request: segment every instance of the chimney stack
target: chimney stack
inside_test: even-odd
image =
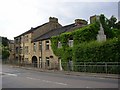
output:
[[[87,25],[88,22],[86,20],[80,19],[75,19],[75,24],[78,25]]]
[[[49,19],[49,23],[50,22],[58,23],[58,18],[52,17],[50,17]]]

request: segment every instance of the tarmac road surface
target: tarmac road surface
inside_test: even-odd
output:
[[[80,76],[70,75],[66,75],[61,73],[61,74],[45,72],[39,72],[32,70],[28,70],[20,68],[16,68],[8,65],[2,65],[2,71],[0,71],[0,75],[2,79],[2,88],[118,88],[118,79],[110,78],[93,77],[89,76]]]

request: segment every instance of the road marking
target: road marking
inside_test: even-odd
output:
[[[38,80],[38,79],[29,77],[26,77],[26,78],[34,80]],[[39,79],[39,80],[40,80],[41,79]]]
[[[43,82],[52,83],[52,81],[42,80]]]
[[[90,87],[86,86],[88,87],[85,88],[92,88]]]
[[[66,85],[68,84],[56,82],[54,83],[62,85]]]
[[[4,75],[13,76],[18,76],[15,74],[8,73],[0,72],[0,73],[0,74]]]
[[[101,79],[106,79],[104,78],[98,78]]]
[[[38,79],[29,77],[25,77],[32,80],[41,80],[43,82],[56,84],[62,85],[66,85],[68,84],[57,82],[51,81]]]
[[[41,80],[44,82],[57,84],[63,85],[67,85],[68,84],[57,82],[45,80]]]
[[[16,74],[4,73],[10,76],[18,76]]]

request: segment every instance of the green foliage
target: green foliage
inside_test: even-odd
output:
[[[52,49],[54,53],[54,54],[62,59],[62,61],[68,61],[70,59],[75,60],[75,57],[77,60],[77,57],[85,57],[80,60],[82,61],[87,60],[89,62],[93,60],[94,58],[94,61],[97,61],[96,58],[100,57],[100,60],[98,61],[102,61],[105,57],[102,57],[104,56],[100,54],[102,53],[98,53],[98,49],[97,45],[98,47],[98,42],[94,42],[96,39],[96,37],[98,33],[99,27],[99,23],[98,22],[91,24],[82,28],[76,30],[72,32],[70,32],[64,33],[58,36],[55,36],[51,38],[52,46],[51,44],[52,48]],[[120,36],[120,30],[116,29],[112,28],[114,29],[112,29],[109,31],[109,35],[112,39],[112,37],[116,37],[116,38]],[[73,38],[74,42],[74,47],[70,48],[68,45],[68,42],[69,38]],[[88,45],[89,41],[90,42],[93,41],[91,45],[92,46],[87,47],[83,47],[79,44],[84,43],[82,44],[83,46]],[[58,48],[58,42],[59,40],[62,44],[62,48]],[[105,52],[102,48],[101,50],[102,46],[101,45],[100,50],[100,51],[105,53],[106,51]],[[93,46],[95,46],[94,49],[95,50],[90,51]],[[98,56],[94,55],[96,54],[91,54],[89,53],[94,53],[95,51],[97,55],[98,54]],[[106,17],[102,16],[103,19],[105,19],[105,18]],[[76,49],[76,46],[78,46],[80,47]],[[79,53],[79,51],[83,52],[84,53]],[[79,54],[72,53],[75,52]],[[102,21],[104,24],[104,20]],[[92,59],[89,57],[93,57]],[[108,50],[110,49],[108,48],[107,48]],[[73,55],[74,57],[71,56]],[[110,53],[109,51],[108,53]],[[103,46],[104,48],[104,45]],[[109,48],[109,45],[108,46]]]
[[[119,20],[116,24],[116,28],[120,30],[120,22]]]
[[[120,35],[120,30],[119,30],[115,28],[111,29],[111,30],[113,34],[113,37],[119,37]]]
[[[64,50],[61,56],[63,58],[61,58],[63,62],[69,62],[67,61],[72,60],[72,55],[73,57],[72,52],[72,48],[68,47],[70,48],[66,48],[66,50]]]
[[[8,46],[8,44],[9,40],[5,37],[2,37],[2,45],[4,46]]]
[[[96,22],[84,27],[78,29],[73,31],[74,32],[69,32],[61,34],[62,35],[52,37],[51,40],[52,44],[51,44],[54,54],[60,58],[61,58],[63,67],[66,71],[67,67],[66,64],[63,62],[68,62],[69,60],[73,60],[73,64],[74,63],[79,65],[79,62],[119,62],[120,54],[120,29],[119,31],[117,27],[110,28],[108,24],[109,20],[103,15],[104,14],[100,15],[100,22],[101,22],[104,29],[104,31],[107,37],[107,41],[103,42],[98,42],[96,36],[97,38],[98,31],[100,30],[99,26],[100,28],[99,22]],[[104,73],[105,68],[103,67],[100,69],[98,68],[100,67],[89,67],[85,70],[88,71],[89,71],[90,68],[93,68],[93,71],[97,71],[96,72],[100,70],[101,72],[103,71]],[[68,42],[69,39],[73,38],[74,43],[73,47],[69,47]],[[80,71],[78,70],[84,71],[84,67],[79,67],[79,68],[75,66],[74,69],[76,71]],[[62,47],[60,48],[58,48],[58,44],[59,40],[62,44]],[[115,71],[116,68],[114,67],[109,69],[111,73],[111,71]],[[113,18],[114,23],[115,22],[114,17],[112,17],[111,22]]]
[[[108,25],[110,29],[112,27],[115,28],[115,24],[117,20],[116,17],[112,16],[111,17],[108,21]]]
[[[88,42],[92,40],[96,40],[96,37],[98,33],[99,28],[99,24],[97,21],[96,23],[89,25],[85,27],[79,29],[74,32],[73,33],[74,45],[76,45],[83,42]]]
[[[89,43],[83,43],[74,47],[73,51],[74,55],[73,53],[74,56],[73,56],[76,62],[118,62],[118,59],[120,62],[119,57],[120,59],[120,51],[117,50],[120,48],[119,43],[120,45],[120,40],[119,42],[118,38],[114,38],[114,39],[109,40],[105,42],[101,42],[93,41]]]
[[[92,41],[89,43],[83,43],[79,45],[75,46],[74,45],[73,52],[73,56],[74,58],[73,59],[75,63],[76,61],[76,65],[82,65],[79,67],[80,66],[74,67],[75,72],[76,71],[80,71],[93,72],[98,72],[102,73],[103,71],[103,73],[107,71],[106,70],[104,66],[106,64],[102,63],[104,64],[97,64],[97,65],[95,63],[96,61],[96,63],[99,62],[120,62],[120,38],[114,38],[112,39],[105,41],[107,42],[102,42]],[[108,67],[107,68],[108,73],[120,73],[118,69],[118,66],[116,65],[112,65],[114,66]],[[81,62],[92,62],[92,63],[97,66],[88,66],[90,65],[88,63],[86,68],[85,66],[84,68],[84,63],[83,65],[78,63]]]
[[[107,19],[102,13],[100,16],[100,22],[101,22],[104,29],[105,34],[107,38],[112,38],[116,37],[116,33],[118,37],[118,33],[120,36],[119,32],[120,34],[120,30],[118,30],[120,27],[119,21],[118,23],[116,23],[117,19],[113,16],[112,15],[110,19]]]
[[[61,57],[62,61],[63,61],[67,60],[68,62],[68,60],[73,58],[72,55],[72,50],[68,45],[68,40],[71,38],[73,38],[74,42],[74,45],[76,45],[86,41],[87,42],[91,41],[92,40],[96,40],[96,38],[99,28],[99,23],[97,22],[95,23],[94,23],[90,25],[84,27],[76,30],[73,32],[69,32],[61,34],[62,35],[52,37],[51,40],[52,45],[51,46],[53,51],[56,56]],[[62,44],[62,48],[58,48],[58,42],[59,40]],[[63,54],[64,52],[64,56]]]
[[[8,47],[4,47],[3,45],[2,52],[2,59],[7,59],[9,56],[10,55]]]
[[[9,40],[5,37],[0,37],[0,56],[2,53],[2,59],[7,59],[9,56],[10,55],[8,46]]]

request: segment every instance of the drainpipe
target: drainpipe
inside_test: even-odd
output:
[[[41,68],[43,68],[43,65],[42,60],[43,62],[42,53],[42,40],[41,42]]]

